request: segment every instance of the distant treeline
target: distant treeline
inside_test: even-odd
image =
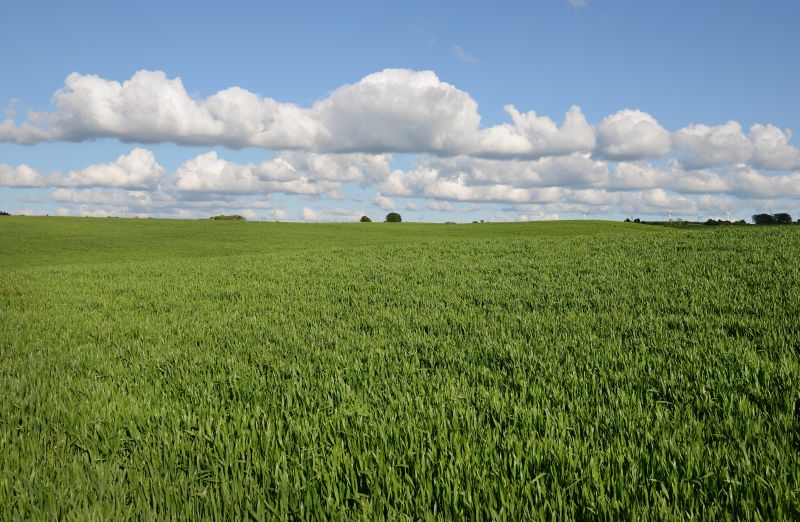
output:
[[[704,222],[696,221],[688,221],[680,219],[665,221],[644,221],[637,218],[632,221],[629,217],[625,222],[630,222],[651,225],[676,226],[695,226],[699,225],[712,226],[738,226],[749,225],[745,220],[734,221],[721,219],[709,219]],[[794,222],[791,215],[787,213],[783,213],[769,214],[764,213],[752,215],[752,221],[754,225],[783,225],[800,224],[800,219]]]

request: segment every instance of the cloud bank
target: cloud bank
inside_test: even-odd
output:
[[[53,111],[31,112],[20,123],[12,112],[0,124],[0,141],[22,144],[59,141],[72,142],[109,138],[137,144],[168,143],[197,146],[262,149],[273,152],[261,163],[234,163],[213,150],[188,159],[168,174],[148,148],[138,147],[112,161],[65,172],[40,172],[27,165],[0,164],[0,186],[19,188],[52,188],[51,199],[63,204],[139,210],[233,208],[228,205],[248,205],[247,212],[272,212],[272,217],[287,216],[281,208],[267,202],[274,193],[312,200],[352,200],[353,187],[365,194],[355,215],[367,208],[386,210],[400,208],[445,211],[461,204],[500,205],[541,216],[593,211],[661,211],[669,207],[703,214],[744,202],[757,206],[767,200],[800,199],[800,150],[790,143],[792,133],[769,124],[755,124],[746,130],[736,120],[717,125],[697,123],[671,131],[664,128],[652,114],[628,107],[591,124],[578,106],[569,107],[561,121],[507,104],[507,122],[483,126],[477,102],[467,93],[442,80],[432,71],[386,69],[345,85],[305,107],[275,100],[234,86],[205,97],[191,96],[180,78],[170,78],[161,71],[140,71],[124,82],[73,73],[52,97]],[[348,216],[342,206],[319,210],[308,206],[296,218],[315,220]],[[392,167],[395,153],[414,154],[412,166],[402,169]]]
[[[658,158],[672,154],[680,158],[685,168],[695,169],[729,164],[748,163],[755,168],[787,170],[800,168],[800,151],[788,143],[792,133],[767,124],[755,124],[746,135],[736,121],[717,126],[695,124],[669,133],[652,115],[637,109],[622,109],[593,125],[587,121],[579,106],[570,107],[561,125],[532,111],[524,112],[509,104],[504,108],[511,121],[483,128],[477,102],[467,93],[442,80],[432,71],[386,69],[345,85],[307,107],[279,101],[233,86],[204,98],[190,96],[180,78],[169,78],[163,71],[140,71],[124,82],[73,73],[66,78],[64,87],[53,94],[53,112],[29,112],[26,120],[18,125],[10,115],[0,125],[0,141],[28,144],[50,141],[76,142],[104,138],[144,144],[168,142],[185,145],[223,146],[236,149],[253,148],[329,153],[352,152],[375,154],[398,152],[435,154],[439,156],[465,155],[488,158],[530,158],[588,152],[599,158],[622,161]]]

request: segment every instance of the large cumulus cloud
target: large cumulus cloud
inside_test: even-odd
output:
[[[757,169],[790,170],[800,168],[800,151],[789,143],[792,134],[770,125],[754,124],[746,136],[738,123],[733,121],[714,127],[698,123],[670,133],[650,114],[639,109],[625,109],[605,117],[593,126],[577,105],[568,109],[561,124],[533,111],[524,112],[511,105],[504,107],[510,121],[491,126],[482,125],[478,104],[468,93],[440,79],[434,72],[403,69],[387,69],[342,86],[307,107],[279,101],[234,86],[203,98],[190,95],[180,78],[171,78],[161,71],[139,71],[123,83],[94,75],[70,74],[52,99],[53,112],[28,112],[27,118],[17,125],[13,113],[0,123],[0,141],[29,144],[45,141],[78,141],[113,137],[124,142],[222,146],[236,149],[250,147],[280,151],[384,153],[431,153],[441,157],[462,155],[500,159],[529,159],[585,153],[610,161],[629,161],[663,157],[674,153],[687,169],[746,163]]]

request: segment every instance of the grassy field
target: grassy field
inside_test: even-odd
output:
[[[418,224],[322,224],[3,217],[0,228],[0,519],[248,518],[577,519],[796,518],[800,512],[800,227],[679,229],[604,222],[448,225]]]

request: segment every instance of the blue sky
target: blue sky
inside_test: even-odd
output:
[[[800,3],[789,1],[590,1],[543,0],[523,2],[372,2],[216,3],[20,2],[4,6],[0,22],[0,105],[16,108],[0,137],[0,207],[13,212],[204,217],[210,212],[243,212],[257,219],[346,220],[364,212],[377,218],[393,208],[413,220],[524,219],[645,216],[721,216],[731,209],[742,218],[757,210],[794,210],[800,199],[800,165],[795,161],[797,140],[784,131],[800,129],[800,107],[797,103]],[[232,86],[307,111],[348,85],[356,87],[330,103],[332,110],[310,115],[308,121],[334,137],[321,138],[295,134],[293,112],[266,142],[238,134],[239,125],[228,112],[224,129],[207,139],[208,127],[178,112],[169,129],[85,119],[101,103],[103,84],[89,85],[69,108],[55,106],[53,97],[72,73],[97,76],[102,82],[126,82],[140,70],[162,72],[164,82],[180,77],[188,98],[199,103]],[[522,114],[532,111],[562,127],[565,113],[576,104],[592,136],[548,133],[539,119],[490,140],[485,130],[513,124],[508,104]],[[154,104],[169,114],[169,100],[152,77],[125,108]],[[382,87],[371,105],[359,105],[368,95],[358,86],[371,74]],[[309,167],[309,155],[320,161],[336,161],[345,174],[335,175]],[[420,108],[419,114],[383,113],[388,104]],[[42,131],[40,138],[21,137],[26,120]],[[279,171],[275,158],[289,165],[302,184]],[[25,114],[31,109],[57,118],[43,123]],[[464,130],[463,115],[480,122]],[[419,139],[395,130],[419,131]],[[382,74],[386,69],[401,69],[405,74]]]

